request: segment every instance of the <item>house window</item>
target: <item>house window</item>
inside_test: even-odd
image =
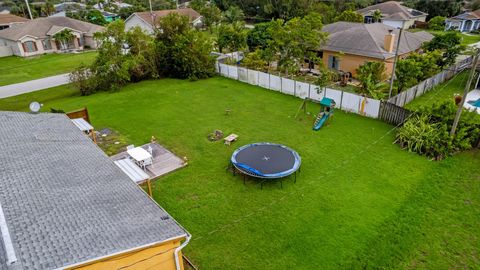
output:
[[[339,70],[339,58],[335,56],[330,56],[332,55],[328,56],[328,68],[332,69]]]
[[[38,50],[37,47],[36,43],[32,41],[28,41],[23,43],[22,44],[23,48],[25,52],[36,52]]]
[[[83,35],[79,37],[78,42],[80,47],[83,47],[85,45],[85,41]]]
[[[44,50],[50,50],[52,49],[51,40],[49,39],[45,39],[41,41],[43,42],[42,43]]]

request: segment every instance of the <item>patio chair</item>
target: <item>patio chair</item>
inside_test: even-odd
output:
[[[149,158],[145,160],[144,159],[142,166],[143,164],[144,170],[145,168],[145,167],[153,164],[153,158]]]
[[[129,145],[125,148],[128,150],[134,149],[136,147],[132,144],[130,145]]]
[[[150,156],[151,154],[153,158],[153,150],[151,146],[149,145],[147,149],[147,150],[150,154]]]

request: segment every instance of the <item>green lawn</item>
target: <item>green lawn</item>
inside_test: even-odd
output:
[[[423,106],[429,106],[435,103],[441,102],[447,100],[453,100],[455,94],[463,95],[465,85],[468,77],[468,72],[463,72],[454,77],[452,80],[447,81],[442,84],[437,86],[428,92],[409,103],[405,106],[408,109],[414,109]]]
[[[475,43],[480,42],[480,35],[478,34],[472,34],[474,33],[468,34],[464,33],[460,33],[462,37],[462,44],[465,45],[469,45]],[[434,35],[437,34],[442,34],[446,32],[444,31],[437,30],[419,29],[409,29],[410,32],[413,32],[426,31]]]
[[[44,111],[52,107],[67,111],[87,106],[94,126],[98,129],[108,127],[119,131],[129,142],[137,145],[146,143],[153,134],[161,144],[189,160],[189,165],[154,182],[154,198],[193,235],[192,241],[184,251],[200,269],[478,269],[480,248],[480,152],[473,151],[457,155],[440,162],[434,162],[400,149],[393,141],[392,126],[379,121],[336,110],[332,123],[317,132],[311,131],[313,116],[302,115],[301,121],[292,118],[302,102],[296,98],[224,78],[216,78],[194,82],[169,79],[132,84],[117,92],[101,93],[85,97],[79,96],[74,90],[62,87],[0,100],[0,110],[26,110],[29,102],[36,100],[44,103]],[[229,159],[235,148],[248,143],[263,141],[281,143],[296,149],[302,157],[302,170],[295,185],[291,179],[284,182],[283,189],[275,182],[265,185],[262,191],[257,181],[250,180],[244,185],[240,177],[235,177],[225,171]],[[241,137],[233,146],[207,141],[207,134],[218,128],[226,134],[235,133]],[[318,105],[309,104],[307,109],[314,114],[318,111]],[[231,109],[231,114],[225,115],[225,108]]]
[[[86,53],[72,54],[50,54],[25,58],[14,56],[0,58],[0,86],[5,85],[22,82],[45,77],[69,72],[83,63],[87,64],[93,62],[97,52],[84,52]]]

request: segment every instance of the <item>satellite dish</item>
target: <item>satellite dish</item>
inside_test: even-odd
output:
[[[39,103],[35,101],[30,103],[29,108],[32,113],[38,113],[40,110],[42,105]]]

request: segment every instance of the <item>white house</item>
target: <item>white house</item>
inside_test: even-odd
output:
[[[477,30],[480,28],[480,9],[474,11],[466,12],[451,18],[447,18],[445,21],[445,28],[448,30],[457,30],[461,32],[469,32]]]
[[[428,14],[421,11],[410,8],[403,6],[400,2],[394,1],[386,1],[388,2],[381,3],[367,7],[356,11],[364,17],[364,23],[374,23],[373,15],[376,10],[379,10],[382,15],[381,18],[381,22],[386,25],[396,28],[402,28],[407,29],[414,25],[415,21],[425,22]]]
[[[0,51],[11,50],[12,54],[25,57],[47,53],[57,52],[62,50],[60,42],[54,40],[54,35],[66,29],[70,30],[75,37],[68,44],[68,50],[83,50],[85,47],[96,48],[97,44],[93,38],[95,32],[103,31],[104,27],[66,17],[47,17],[32,20],[0,31]]]
[[[129,16],[125,21],[125,25],[127,30],[137,26],[149,33],[153,33],[155,28],[159,27],[159,22],[161,18],[166,16],[172,13],[177,13],[188,17],[191,24],[195,27],[200,27],[202,24],[203,17],[196,11],[190,8],[186,8],[184,9],[164,10],[149,12],[136,12]]]

